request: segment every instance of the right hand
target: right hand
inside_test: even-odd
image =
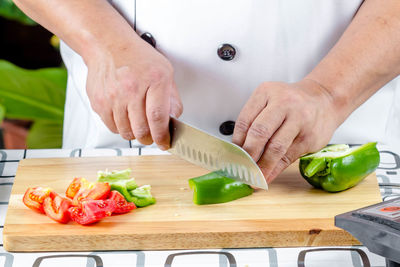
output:
[[[92,108],[102,119],[105,124],[112,132],[120,134],[124,139],[131,140],[136,138],[140,143],[148,145],[154,142],[163,150],[169,149],[170,139],[168,126],[170,114],[176,117],[181,115],[183,108],[173,77],[173,67],[167,59],[150,45],[135,35],[133,39],[123,43],[116,42],[111,46],[102,48],[98,50],[85,60],[88,68],[88,72],[86,89]]]

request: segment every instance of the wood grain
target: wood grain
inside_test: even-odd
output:
[[[36,159],[27,159],[20,162],[11,195],[3,233],[5,249],[9,251],[66,251],[180,249],[212,248],[264,247],[309,246],[335,246],[360,244],[357,240],[346,232],[334,226],[335,215],[376,203],[381,201],[376,175],[372,174],[357,186],[341,193],[329,193],[314,189],[300,176],[296,162],[277,178],[270,186],[268,191],[258,190],[253,195],[228,203],[212,205],[198,206],[192,203],[192,192],[189,188],[187,179],[204,174],[208,171],[173,156],[157,156],[108,157],[92,158]],[[72,222],[65,225],[54,222],[45,216],[31,211],[23,205],[22,198],[26,188],[34,186],[49,186],[59,193],[64,193],[68,185],[74,177],[84,177],[95,182],[97,170],[121,170],[130,167],[139,185],[151,184],[153,193],[157,200],[157,204],[122,215],[109,217],[92,226],[82,226]]]

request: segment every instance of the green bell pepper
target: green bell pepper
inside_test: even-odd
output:
[[[118,171],[115,170],[110,172],[108,170],[104,171],[99,171],[97,172],[97,176],[98,180],[108,180],[102,182],[109,182],[125,180],[131,179],[130,177],[131,173],[131,169],[129,168],[124,170]]]
[[[306,181],[315,187],[330,192],[337,192],[345,190],[354,186],[361,181],[378,167],[380,160],[379,152],[376,147],[376,142],[371,142],[358,147],[351,148],[347,145],[341,144],[328,146],[315,153],[309,154],[300,158],[299,165],[300,173]]]
[[[114,171],[110,172],[106,171],[98,171],[98,182],[106,182],[110,184],[111,190],[115,190],[121,193],[128,202],[133,202],[136,206],[140,207],[144,207],[156,203],[155,198],[151,194],[150,189],[151,189],[150,185],[138,187],[134,178],[130,178],[131,173],[131,169],[127,169],[120,171]]]
[[[254,190],[248,185],[235,180],[224,176],[217,172],[213,172],[208,174],[190,179],[189,180],[189,184],[190,188],[194,190],[193,198],[193,202],[198,205],[207,204],[211,204],[228,202],[233,200],[247,196],[252,194]]]
[[[130,191],[130,194],[133,200],[132,202],[134,202],[137,207],[144,207],[156,203],[156,201],[154,197],[152,195],[150,189],[151,191],[151,186],[149,185],[145,185],[143,186],[142,186]]]
[[[118,171],[114,171],[110,172],[106,171],[98,171],[98,182],[106,182],[110,184],[111,190],[116,190],[120,192],[125,198],[128,202],[133,202],[133,200],[129,192],[130,190],[134,190],[137,186],[137,185],[134,178],[130,178],[131,173],[131,169],[124,169],[126,170]]]

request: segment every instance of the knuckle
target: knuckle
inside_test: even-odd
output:
[[[292,159],[290,155],[283,155],[281,159],[282,165],[285,167],[289,166],[294,160]]]
[[[287,92],[283,94],[282,94],[281,98],[282,97],[281,101],[284,103],[289,103],[292,104],[288,107],[295,108],[298,106],[294,106],[295,104],[299,102],[299,100],[296,94],[292,94],[289,92]]]
[[[258,88],[258,89],[263,90],[268,89],[266,88],[272,87],[272,82],[265,82],[261,83],[261,84]]]
[[[158,67],[150,67],[148,71],[148,75],[151,82],[157,83],[161,81],[162,80],[164,80],[167,75],[167,71],[166,71]]]
[[[297,136],[296,139],[297,143],[304,144],[302,145],[307,146],[309,145],[311,140],[315,140],[314,138],[314,134],[312,132],[307,135],[302,133]]]
[[[95,96],[93,100],[94,101],[90,101],[91,106],[94,111],[99,114],[103,111],[104,111],[104,102],[103,98],[99,96]]]
[[[130,93],[133,92],[133,93],[137,92],[137,91],[139,87],[139,80],[135,74],[136,73],[127,73],[125,74],[120,76],[115,84],[111,84],[108,89],[109,89],[110,93],[116,93],[114,94],[118,95],[122,94],[125,95],[126,92]]]
[[[142,140],[148,138],[150,136],[150,132],[149,128],[145,127],[142,127],[140,128],[136,130],[135,129],[134,135],[138,140]]]
[[[256,123],[252,125],[249,130],[249,135],[250,135],[256,138],[270,138],[272,134],[270,130],[264,125],[260,123]]]
[[[307,109],[300,115],[302,116],[302,120],[306,123],[313,122],[315,122],[315,112],[313,110]]]
[[[268,147],[269,152],[275,155],[284,155],[286,151],[286,148],[281,142],[277,141],[271,141]]]
[[[279,82],[273,82],[270,81],[266,82],[261,83],[261,85],[257,88],[259,91],[263,91],[264,93],[264,91],[275,90],[278,88],[282,87],[282,84]]]
[[[150,110],[148,115],[150,120],[156,123],[158,123],[163,122],[166,118],[167,117],[166,115],[167,113],[160,107],[155,107],[151,109]]]
[[[115,100],[116,99],[118,94],[116,89],[114,88],[109,88],[109,90],[107,90],[107,98],[111,100]]]
[[[120,123],[119,126],[117,121],[117,125],[118,131],[122,137],[126,138],[124,139],[130,138],[131,134],[132,136],[131,128],[125,125],[121,125]]]
[[[242,119],[238,119],[235,124],[235,128],[240,132],[247,132],[248,128],[249,130],[250,125],[251,124]]]
[[[128,81],[125,81],[123,85],[123,90],[132,95],[135,95],[139,93],[139,86],[137,81],[133,79],[128,79]]]

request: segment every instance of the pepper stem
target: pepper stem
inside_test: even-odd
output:
[[[314,158],[307,166],[304,171],[304,175],[310,178],[318,172],[323,170],[327,167],[326,166],[325,158]]]

